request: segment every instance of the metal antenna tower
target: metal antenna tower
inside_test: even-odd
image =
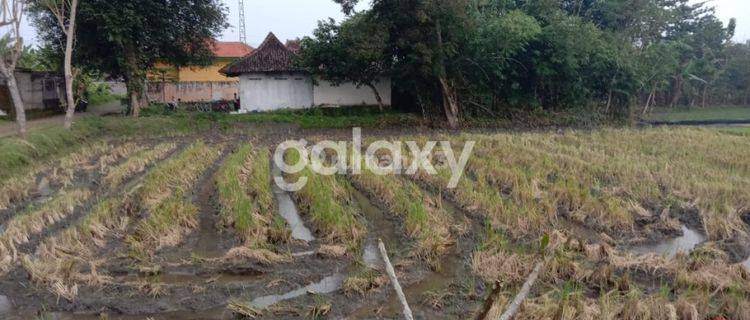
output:
[[[245,17],[244,4],[244,0],[239,0],[239,26],[238,24],[239,30],[238,29],[239,33],[240,42],[247,44],[246,32]]]

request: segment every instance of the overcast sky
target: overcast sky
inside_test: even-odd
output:
[[[282,40],[295,38],[310,35],[315,28],[318,20],[334,17],[337,21],[343,18],[339,5],[330,0],[245,0],[246,30],[249,44],[256,47],[260,44],[270,30]],[[709,4],[716,6],[718,16],[726,23],[733,17],[738,18],[738,25],[735,40],[743,42],[750,39],[750,0],[709,0]],[[221,39],[227,41],[239,41],[238,28],[238,0],[220,0],[225,3],[229,10],[228,16],[231,27],[224,32]],[[23,33],[26,43],[36,43],[35,30],[26,22]],[[358,9],[368,8],[369,0],[363,0]]]

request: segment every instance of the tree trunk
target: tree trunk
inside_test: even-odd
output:
[[[78,0],[72,0],[71,3],[70,16],[68,29],[66,32],[66,42],[64,64],[64,70],[67,106],[66,114],[64,124],[64,128],[69,129],[71,128],[76,106],[73,91],[73,86],[72,59],[73,47],[75,35],[75,23]]]
[[[446,117],[450,129],[458,129],[459,125],[459,109],[456,94],[452,87],[450,85],[445,77],[440,77],[439,79],[442,96],[442,105],[445,112]]]
[[[382,98],[379,92],[376,87],[376,86],[371,83],[367,83],[366,85],[372,90],[378,104],[379,110],[381,112],[383,112],[385,108],[384,104],[383,103]]]
[[[25,107],[19,91],[15,77],[15,75],[11,73],[11,75],[7,77],[7,86],[11,96],[12,101],[14,105],[16,116],[16,120],[18,127],[19,136],[25,140],[27,131],[26,124]]]
[[[126,44],[123,49],[125,64],[125,70],[126,86],[130,101],[130,111],[133,118],[138,118],[140,113],[141,101],[144,88],[145,79],[139,65],[135,50],[132,44]]]
[[[682,91],[683,81],[682,75],[676,75],[674,85],[672,97],[670,104],[670,107],[676,107],[682,95]]]
[[[443,47],[442,28],[439,18],[435,23],[435,27],[438,51],[438,59],[437,61],[439,69],[438,74],[439,87],[441,92],[441,103],[450,129],[458,129],[459,125],[459,107],[455,91],[452,87],[447,78],[447,74],[444,62]]]
[[[139,117],[140,109],[139,93],[135,90],[131,90],[130,93],[130,105],[133,119],[134,118],[138,118]]]
[[[655,87],[650,93],[648,97],[643,111],[643,115],[645,115],[647,114],[652,103],[655,98]]]
[[[707,101],[708,89],[709,88],[707,84],[705,85],[704,86],[702,96],[702,103],[701,101],[702,108],[706,108]]]

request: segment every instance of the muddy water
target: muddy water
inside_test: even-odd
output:
[[[11,303],[7,296],[3,295],[0,295],[0,318],[5,318],[5,316],[7,316],[12,312],[13,308]]]
[[[341,288],[346,277],[343,273],[338,273],[327,277],[316,283],[279,295],[273,295],[265,296],[253,299],[250,303],[253,308],[264,309],[277,303],[303,296],[308,293],[321,294],[326,294],[334,292]]]
[[[416,282],[409,284],[402,284],[404,292],[411,305],[412,310],[417,318],[431,319],[436,318],[445,318],[440,313],[434,314],[431,309],[424,307],[421,302],[427,292],[438,292],[448,290],[450,285],[463,276],[471,273],[464,257],[468,256],[473,249],[474,241],[471,237],[459,237],[456,244],[450,248],[440,261],[439,270],[426,272]],[[353,319],[388,318],[400,318],[402,307],[389,283],[387,289],[388,293],[386,300],[378,306],[368,305],[357,310],[347,318]],[[451,203],[443,200],[441,204],[446,211],[456,219],[457,223],[470,222],[464,221],[465,216],[462,211]],[[468,234],[475,234],[479,225],[475,223],[468,228],[475,229]],[[398,236],[393,235],[391,239],[399,239]],[[374,254],[379,258],[379,251]]]
[[[172,312],[149,315],[113,315],[109,314],[105,315],[64,312],[57,312],[47,313],[40,316],[33,312],[29,312],[21,316],[6,318],[9,320],[47,319],[62,320],[99,320],[103,319],[118,320],[140,320],[149,319],[172,320],[214,320],[235,319],[232,313],[224,307],[219,307],[214,309],[203,311],[186,311]],[[2,317],[2,313],[0,313],[0,319],[6,319]]]
[[[690,252],[697,246],[705,241],[707,239],[699,232],[689,228],[683,224],[682,229],[683,235],[676,238],[668,239],[664,241],[654,244],[633,247],[628,249],[628,250],[637,254],[647,254],[652,253],[670,258],[672,258],[679,252]]]
[[[315,238],[310,230],[305,226],[303,221],[300,216],[295,204],[288,192],[281,190],[272,179],[272,189],[277,202],[279,213],[286,221],[291,230],[291,235],[293,239],[309,242],[314,241]],[[282,176],[280,170],[274,165],[272,160],[272,177]]]
[[[199,219],[198,238],[194,248],[194,252],[201,257],[210,258],[222,257],[223,251],[220,245],[222,242],[222,238],[216,227],[218,223],[217,209],[212,205],[211,198],[216,189],[213,178],[215,169],[213,167],[200,183],[197,196],[196,194],[193,202],[198,204],[201,213]]]
[[[446,291],[451,284],[463,276],[471,273],[464,257],[468,257],[473,250],[474,240],[470,238],[459,238],[456,245],[450,248],[440,261],[440,269],[429,273],[417,283],[406,288],[404,292],[407,297],[413,297],[413,304],[419,304],[425,293],[432,292]],[[450,202],[443,200],[441,204],[444,209],[460,223],[465,216],[462,211],[455,206]],[[383,310],[387,314],[398,314],[401,310],[401,306],[394,294],[390,296]],[[425,314],[431,311],[418,305],[414,309],[415,315],[421,315],[425,318],[433,318],[433,315]],[[475,230],[479,225],[472,225]]]
[[[288,192],[281,190],[273,184],[273,192],[276,198],[279,210],[279,214],[285,219],[291,230],[291,235],[293,239],[309,242],[314,241],[315,238],[310,230],[305,226],[303,221],[300,216],[295,204]]]
[[[240,274],[220,273],[201,275],[190,273],[170,272],[172,273],[160,274],[151,276],[141,275],[129,275],[116,278],[116,281],[120,283],[133,283],[154,282],[167,285],[185,286],[202,285],[227,285],[247,283],[257,281],[259,274]]]
[[[362,258],[362,262],[367,266],[374,269],[379,269],[383,267],[383,262],[378,247],[378,239],[382,239],[391,257],[399,255],[404,248],[404,241],[401,241],[396,223],[385,215],[383,211],[371,203],[369,199],[361,192],[355,189],[353,192],[353,196],[368,224],[368,234],[363,247]]]

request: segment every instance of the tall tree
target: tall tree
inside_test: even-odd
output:
[[[25,139],[26,135],[26,126],[25,107],[15,77],[15,71],[17,63],[24,49],[23,42],[20,32],[21,23],[26,3],[24,0],[0,0],[0,30],[7,28],[7,32],[4,36],[7,43],[0,48],[0,75],[4,78],[13,102],[16,115],[16,119],[19,135]]]
[[[226,28],[226,9],[220,0],[136,0],[122,1],[100,0],[87,0],[79,3],[76,33],[76,47],[74,59],[76,65],[100,71],[114,77],[121,77],[125,79],[133,117],[138,117],[140,108],[145,102],[146,73],[158,61],[179,67],[189,65],[205,65],[211,62],[213,55],[211,48],[213,38]],[[51,45],[59,44],[64,35],[53,16],[44,12],[38,12],[36,19],[44,41]]]
[[[349,81],[353,83],[358,87],[365,86],[371,89],[378,103],[379,109],[383,111],[384,107],[381,95],[376,86],[380,78],[387,75],[390,71],[392,59],[387,46],[388,35],[372,17],[369,13],[359,13],[346,20],[339,25],[333,19],[319,22],[318,27],[314,32],[314,37],[305,37],[302,41],[297,63],[311,72],[336,85]]]
[[[73,86],[74,76],[72,64],[73,49],[75,38],[76,20],[78,0],[41,0],[43,4],[56,20],[65,37],[64,60],[63,64],[65,81],[66,103],[67,108],[63,126],[67,129],[71,129],[76,104],[73,91]]]
[[[465,43],[463,35],[468,16],[466,11],[469,0],[412,0],[408,1],[390,0],[373,0],[371,14],[389,36],[388,48],[395,62],[393,74],[402,90],[415,92],[415,98],[423,110],[440,111],[450,128],[458,128],[461,111],[461,106],[457,88],[461,80],[456,69],[458,54]],[[345,13],[351,14],[359,0],[334,0],[341,4]]]

